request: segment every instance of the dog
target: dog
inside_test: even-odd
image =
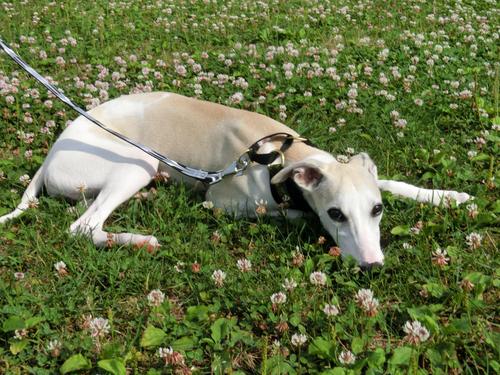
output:
[[[436,205],[454,200],[459,204],[471,199],[468,194],[454,191],[424,189],[397,181],[378,179],[376,166],[367,154],[363,153],[353,156],[348,163],[340,163],[329,153],[319,149],[306,142],[293,130],[281,123],[263,115],[171,93],[156,92],[123,96],[105,103],[88,112],[108,127],[161,153],[188,166],[205,170],[220,170],[239,157],[257,140],[276,133],[286,133],[294,140],[286,151],[279,151],[280,156],[270,164],[280,164],[282,169],[272,176],[268,165],[251,162],[240,176],[231,175],[208,187],[205,198],[215,206],[237,216],[256,216],[256,205],[265,204],[268,215],[300,216],[302,211],[285,205],[276,198],[272,186],[288,182],[292,184],[341,249],[342,256],[351,255],[363,268],[383,264],[384,257],[380,244],[379,224],[383,213],[381,190],[419,201]],[[48,194],[77,200],[82,198],[93,199],[84,213],[70,227],[70,234],[89,236],[96,246],[105,246],[111,243],[158,247],[159,243],[155,236],[132,233],[109,233],[103,230],[105,220],[119,205],[132,197],[159,173],[168,173],[172,179],[197,186],[197,181],[183,175],[140,150],[106,132],[80,116],[63,131],[25,191],[20,203],[14,211],[0,218],[1,224],[22,214],[44,185]],[[263,154],[279,150],[284,140],[271,137],[259,146],[258,153]]]

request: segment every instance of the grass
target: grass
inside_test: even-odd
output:
[[[271,2],[157,1],[89,2],[71,1],[49,3],[40,1],[3,3],[0,15],[1,35],[37,70],[52,77],[69,96],[84,106],[134,91],[166,90],[259,112],[282,121],[335,155],[367,151],[378,166],[380,176],[426,186],[464,191],[475,196],[475,206],[433,207],[384,195],[385,212],[381,228],[386,257],[384,268],[362,273],[353,261],[328,254],[332,241],[315,220],[281,221],[263,217],[258,220],[238,220],[202,206],[203,196],[179,185],[158,185],[154,199],[132,199],[118,209],[106,223],[109,230],[155,234],[164,246],[155,253],[124,247],[97,249],[85,238],[70,237],[66,230],[76,217],[69,202],[43,195],[38,207],[0,228],[0,374],[48,374],[81,370],[85,373],[256,373],[273,374],[492,373],[500,371],[498,227],[498,162],[499,128],[498,9],[493,1],[459,2],[305,1]],[[24,190],[20,175],[33,176],[58,134],[75,115],[52,99],[4,55],[0,53],[0,215],[11,211]],[[403,328],[407,321],[419,321],[430,333],[428,340],[413,343]],[[380,306],[366,313],[354,300],[359,289],[371,289]],[[308,278],[314,270],[327,274],[326,286],[314,286]],[[164,302],[154,307],[147,297],[156,288],[165,294]],[[217,288],[211,276],[216,269],[227,273],[223,286]],[[436,265],[436,249],[446,250],[449,265]],[[235,263],[244,257],[252,262],[251,272],[241,272]],[[326,303],[338,306],[341,313],[330,318],[322,311]],[[286,292],[287,302],[273,305],[270,297],[281,290]],[[483,239],[477,247],[466,243],[469,234],[478,232]],[[292,292],[283,290],[284,279],[294,279],[298,285]],[[293,345],[292,335],[302,333],[308,340],[301,346]],[[351,365],[338,357],[348,350],[357,357]],[[56,272],[54,263],[65,262],[67,274]],[[242,103],[230,103],[236,91],[244,95]],[[175,353],[160,357],[158,348],[172,348]],[[96,327],[98,317],[107,319],[108,327]],[[181,353],[186,365],[164,363],[178,359]],[[294,63],[289,78],[284,71],[287,63]]]

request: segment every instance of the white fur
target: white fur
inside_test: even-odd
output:
[[[158,171],[167,171],[173,178],[192,182],[136,148],[110,135],[80,116],[61,134],[25,192],[15,211],[0,217],[1,224],[22,214],[45,184],[48,193],[80,200],[83,196],[78,187],[83,188],[86,201],[94,199],[84,214],[70,226],[70,233],[88,235],[98,247],[115,243],[120,244],[147,245],[149,249],[160,245],[154,236],[129,233],[108,233],[103,230],[104,222],[113,210],[150,182]],[[277,122],[264,116],[166,93],[152,93],[121,97],[101,105],[89,113],[116,130],[140,142],[156,147],[167,155],[194,167],[203,169],[224,168],[251,144],[264,135],[283,131],[295,134],[292,130]],[[330,154],[297,141],[286,153],[284,169],[273,178],[273,184],[292,177],[303,192],[305,198],[319,217],[325,228],[340,246],[344,255],[352,255],[361,265],[382,264],[384,258],[380,245],[379,224],[382,216],[371,215],[374,205],[381,203],[380,189],[413,199],[438,205],[451,199],[461,203],[469,199],[469,195],[452,191],[423,189],[397,181],[378,180],[376,167],[366,154],[357,155],[347,164],[338,163]],[[257,202],[266,202],[269,215],[279,215],[284,212],[272,197],[269,182],[269,169],[265,166],[252,164],[242,176],[231,176],[209,188],[205,197],[219,207],[238,216],[255,216]],[[327,212],[331,207],[340,208],[347,218],[346,222],[334,222]],[[271,152],[276,146],[272,143],[266,143],[259,152]],[[293,217],[299,216],[301,212],[289,210],[286,215]]]

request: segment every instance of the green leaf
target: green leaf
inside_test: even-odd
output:
[[[378,348],[374,351],[369,353],[367,359],[367,361],[369,365],[369,367],[374,368],[381,368],[385,361],[385,353],[383,349],[382,348]]]
[[[13,355],[16,355],[22,351],[29,343],[30,342],[26,339],[19,340],[15,339],[11,342],[10,346],[10,350]]]
[[[142,337],[140,341],[140,346],[143,347],[150,347],[159,346],[163,341],[166,336],[166,333],[162,330],[153,326],[149,325],[144,332]]]
[[[344,368],[340,367],[334,367],[336,368],[326,370],[322,372],[321,371],[321,375],[344,375],[346,374],[346,370]]]
[[[193,321],[191,320],[196,320],[201,321],[208,320],[209,316],[208,315],[209,310],[207,306],[201,305],[197,306],[191,306],[187,308],[187,312],[186,316],[188,320]]]
[[[352,347],[352,351],[354,354],[358,354],[362,352],[364,347],[364,343],[363,339],[359,337],[355,337],[352,342],[351,347]]]
[[[304,274],[308,276],[313,272],[314,264],[313,260],[310,258],[308,258],[305,263],[304,268]]]
[[[425,355],[426,357],[434,367],[438,367],[443,365],[443,361],[441,353],[437,350],[430,348],[426,350]]]
[[[429,172],[425,172],[422,176],[421,179],[422,181],[431,180],[435,174],[433,172],[427,171]]]
[[[26,319],[25,324],[25,328],[29,328],[33,327],[37,325],[41,322],[45,320],[45,318],[37,316],[36,316]]]
[[[324,359],[329,359],[334,357],[334,347],[333,342],[322,337],[316,337],[310,344],[308,348],[308,353],[312,355],[316,355]]]
[[[285,360],[282,356],[274,356],[267,360],[266,366],[268,370],[267,374],[274,375],[280,375],[287,374],[292,375],[296,374],[296,372],[289,362]]]
[[[85,357],[81,354],[75,354],[66,360],[62,366],[61,365],[60,372],[61,374],[65,374],[71,372],[86,369],[90,369],[92,366],[90,361]]]
[[[397,226],[391,229],[391,234],[398,236],[402,236],[409,235],[410,231],[410,229],[408,225],[400,225],[402,226]]]
[[[442,284],[434,283],[428,283],[423,285],[424,289],[431,295],[434,297],[438,298],[441,297],[446,289]]]
[[[390,364],[394,366],[408,365],[410,362],[412,355],[413,349],[410,347],[400,347],[395,349],[393,355],[390,360]]]
[[[211,336],[215,343],[220,343],[221,340],[229,335],[230,332],[234,323],[233,321],[225,318],[218,318],[211,326]]]
[[[483,153],[479,153],[479,154],[475,156],[470,160],[475,161],[483,161],[491,159],[489,158],[491,157],[487,154]]]
[[[108,359],[102,360],[98,362],[98,367],[105,370],[114,375],[126,375],[126,369],[125,364],[123,359],[119,358],[115,358],[111,359]]]
[[[466,333],[470,332],[472,328],[467,318],[464,318],[460,319],[453,319],[448,326],[446,326],[443,330],[445,334]]]
[[[435,313],[437,311],[440,309],[441,305],[431,305],[427,306],[422,306],[414,308],[408,308],[407,310],[410,316],[414,320],[418,320],[427,328],[433,333],[437,333],[440,330],[438,322],[439,319]]]
[[[25,328],[25,323],[23,319],[17,316],[12,316],[3,322],[3,330],[4,332],[8,332],[17,330]]]
[[[194,347],[195,343],[192,337],[185,336],[174,341],[171,345],[172,348],[177,351],[188,351],[192,349]]]
[[[292,326],[297,327],[301,322],[301,318],[300,313],[295,313],[290,317],[289,321]]]

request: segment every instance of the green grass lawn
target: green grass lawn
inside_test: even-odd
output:
[[[384,195],[385,212],[381,227],[386,262],[383,268],[362,273],[353,261],[335,256],[332,240],[315,220],[236,219],[202,206],[203,196],[182,186],[158,184],[153,198],[131,200],[120,207],[105,224],[109,230],[154,234],[163,245],[154,253],[127,247],[96,249],[88,239],[71,237],[67,229],[84,207],[42,194],[36,207],[0,228],[0,374],[106,373],[119,374],[202,373],[321,374],[457,374],[496,373],[500,372],[498,216],[499,95],[499,9],[494,1],[236,1],[47,1],[27,0],[0,3],[0,36],[45,76],[50,76],[76,103],[88,108],[126,93],[150,91],[171,91],[262,113],[285,123],[336,156],[367,151],[378,166],[379,176],[429,187],[465,191],[476,198],[460,206],[436,207]],[[27,177],[33,177],[59,133],[76,116],[0,52],[0,215],[10,212],[20,200]],[[326,284],[311,284],[310,275],[318,270],[326,275]]]

